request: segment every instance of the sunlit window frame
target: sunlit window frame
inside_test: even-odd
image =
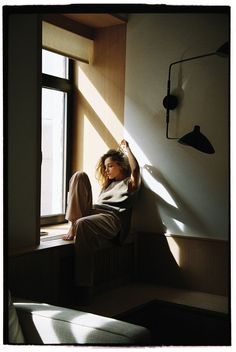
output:
[[[72,123],[72,110],[73,102],[72,104],[73,94],[73,87],[74,89],[73,80],[73,60],[68,59],[68,79],[58,77],[43,73],[42,74],[42,88],[53,89],[67,93],[67,106],[66,117],[67,121],[66,152],[66,176],[65,199],[68,191],[68,186],[69,176],[71,172],[71,159],[72,145],[71,141]],[[59,224],[65,222],[65,213],[60,214],[45,216],[40,216],[40,226],[49,225]]]

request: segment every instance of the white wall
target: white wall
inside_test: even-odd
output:
[[[126,75],[125,120],[126,135],[142,167],[144,184],[134,216],[134,227],[140,230],[155,232],[167,232],[184,235],[224,239],[228,239],[229,217],[229,152],[229,111],[228,107],[229,91],[229,82],[228,59],[213,56],[174,66],[172,70],[172,89],[182,100],[178,108],[170,113],[170,135],[174,137],[181,136],[190,131],[194,125],[200,125],[203,133],[209,138],[215,149],[215,154],[205,154],[194,149],[165,138],[165,119],[166,111],[162,103],[166,94],[168,69],[170,63],[181,59],[214,51],[222,44],[228,40],[228,16],[224,14],[132,14],[129,18],[127,29]]]

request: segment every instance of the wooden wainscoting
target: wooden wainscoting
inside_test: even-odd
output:
[[[138,233],[136,240],[136,271],[138,279],[176,287],[226,296],[229,294],[230,264],[230,247],[228,241],[213,239],[206,239],[193,237],[175,236],[166,236],[153,233]]]

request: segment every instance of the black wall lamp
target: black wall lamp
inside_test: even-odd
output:
[[[200,132],[200,126],[194,126],[193,132],[190,132],[179,139],[180,138],[169,137],[168,131],[169,127],[169,118],[170,110],[174,110],[179,104],[178,97],[174,95],[170,94],[171,86],[171,72],[172,66],[184,62],[194,60],[202,58],[209,56],[217,55],[218,56],[225,57],[229,56],[229,42],[225,42],[217,51],[206,54],[196,56],[177,61],[170,64],[169,67],[167,87],[167,95],[163,100],[163,104],[166,109],[166,139],[178,139],[179,143],[194,147],[194,148],[199,150],[205,153],[211,154],[215,152],[215,151],[209,140]]]

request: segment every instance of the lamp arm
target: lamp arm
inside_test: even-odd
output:
[[[211,55],[216,55],[216,52],[212,52],[212,53],[205,54],[192,57],[184,59],[174,62],[169,65],[169,69],[168,80],[170,80],[171,73],[171,69],[173,65],[184,62],[189,61],[196,60],[194,59],[199,59],[204,57],[213,56]]]
[[[192,57],[180,60],[174,62],[169,65],[168,75],[167,88],[167,97],[170,97],[171,82],[170,78],[171,76],[171,72],[172,66],[183,62],[190,61],[197,59],[214,55],[216,55],[216,52],[212,52],[212,53],[205,54]],[[169,107],[167,107],[166,110],[166,138],[169,139],[179,139],[177,138],[172,138],[168,136],[169,118]]]

